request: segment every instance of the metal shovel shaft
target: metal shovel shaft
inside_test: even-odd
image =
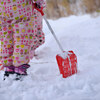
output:
[[[63,52],[64,51],[62,47],[55,34],[55,33],[52,28],[45,16],[45,14],[43,17],[47,25],[50,30],[56,41],[59,46],[60,50]]]

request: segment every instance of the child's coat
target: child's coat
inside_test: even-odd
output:
[[[41,14],[37,11],[32,9],[32,1],[39,2],[39,0],[35,1],[37,0],[0,0],[0,39],[1,43],[0,58],[2,62],[3,65],[9,66],[13,64],[15,66],[20,66],[18,65],[29,63],[30,59],[32,59],[34,56],[34,50],[42,44],[44,43],[44,33],[42,31],[42,18]],[[41,1],[40,3],[43,7],[44,5],[44,0],[40,0]]]

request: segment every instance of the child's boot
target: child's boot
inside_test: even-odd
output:
[[[4,66],[4,71],[5,71],[4,75],[4,79],[5,81],[5,77],[9,77],[10,74],[14,74],[14,66],[12,65],[10,66]]]
[[[16,79],[17,80],[19,80],[23,77],[21,76],[26,76],[27,74],[27,69],[31,66],[28,64],[25,64],[21,65],[17,67],[15,67]]]

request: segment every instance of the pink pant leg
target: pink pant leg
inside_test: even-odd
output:
[[[13,65],[17,67],[18,66],[22,65],[23,64],[29,63],[30,59],[30,53],[31,45],[33,38],[32,32],[33,28],[32,27],[30,19],[29,21],[22,22],[24,21],[14,24],[13,28],[14,30],[14,45],[13,60]]]
[[[0,39],[1,43],[0,52],[0,58],[3,65],[4,66],[9,66],[13,64],[13,58],[12,60],[13,50],[13,30],[11,25],[2,25],[0,29]]]
[[[36,39],[37,40],[35,44],[33,44],[32,48],[35,50],[37,48],[45,42],[45,35],[42,30],[42,25],[43,27],[42,22],[43,19],[41,14],[40,13],[39,11],[38,13],[38,11],[34,9],[33,13],[33,17],[30,18],[33,19],[33,23],[32,21],[33,25],[34,29],[35,29]],[[35,21],[34,19],[35,17]]]

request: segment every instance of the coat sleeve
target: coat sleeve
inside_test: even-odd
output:
[[[40,7],[44,7],[44,9],[46,5],[46,1],[44,0],[32,0],[34,4],[35,3],[36,3],[40,5]]]

